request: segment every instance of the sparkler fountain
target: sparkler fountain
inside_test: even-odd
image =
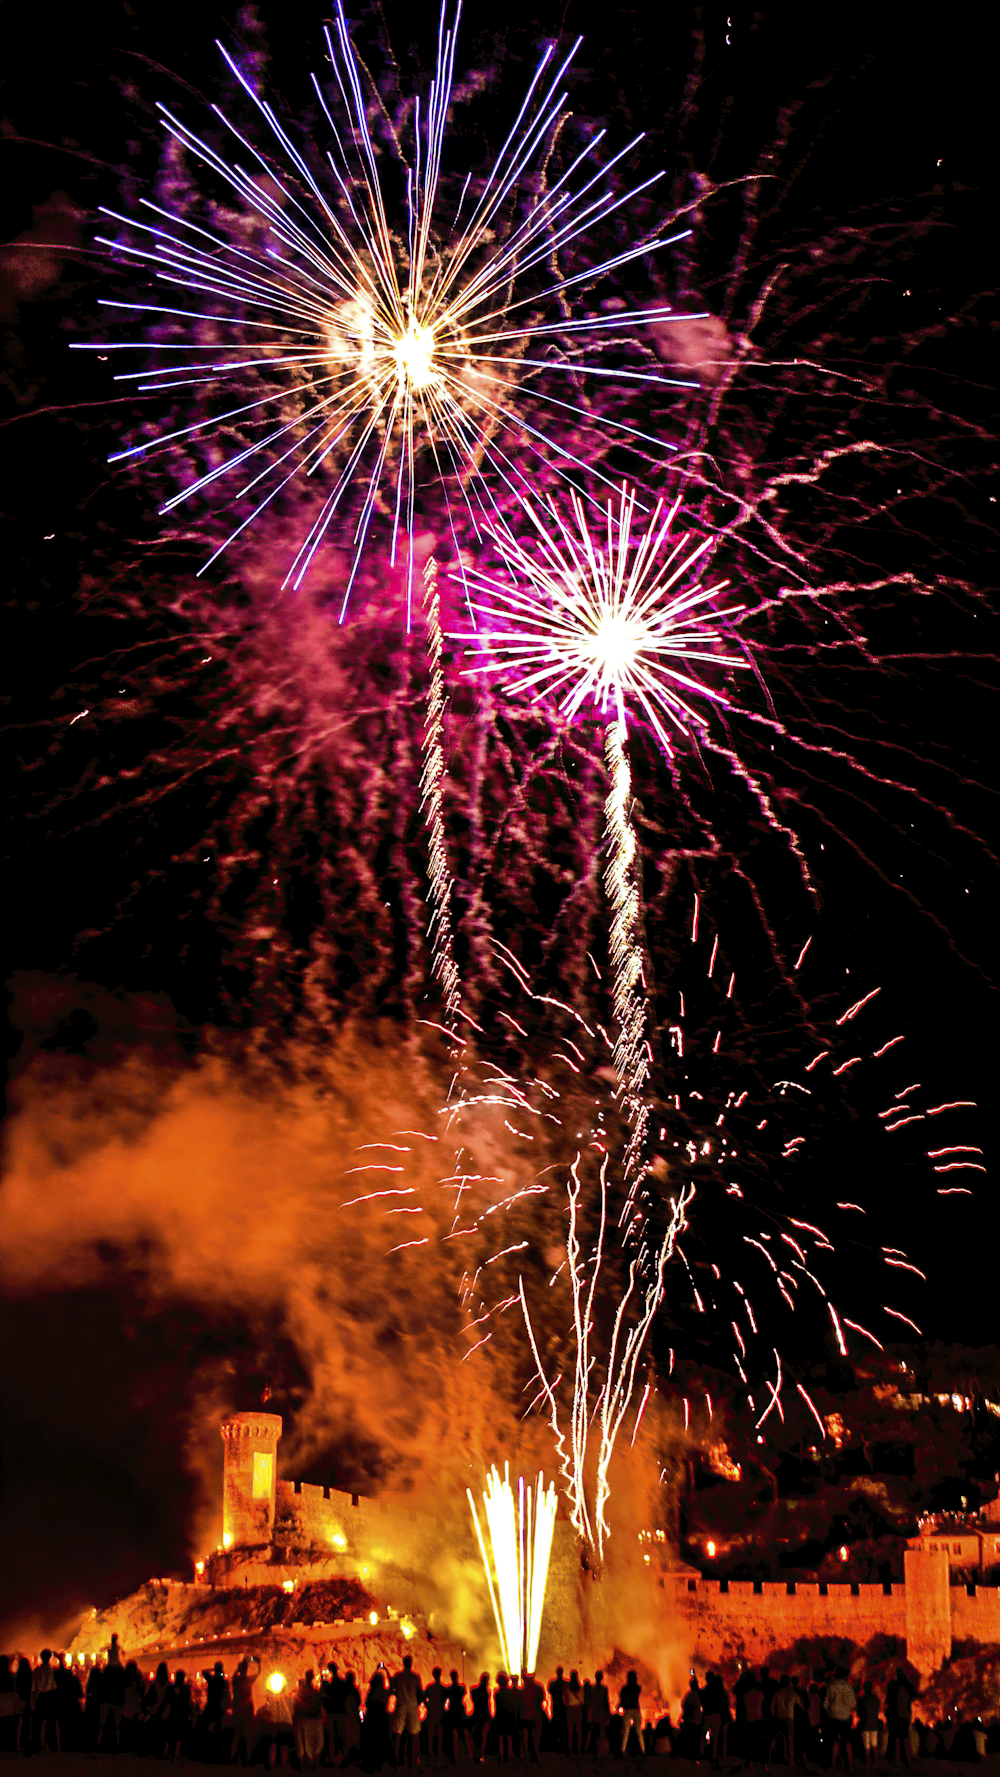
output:
[[[544,1475],[538,1474],[534,1490],[519,1476],[516,1503],[507,1463],[502,1480],[496,1467],[491,1468],[483,1498],[491,1545],[488,1552],[471,1489],[467,1493],[505,1664],[509,1675],[535,1672],[556,1510],[555,1485],[544,1486]]]

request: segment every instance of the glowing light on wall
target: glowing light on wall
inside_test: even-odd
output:
[[[546,1490],[542,1474],[537,1477],[534,1490],[519,1476],[516,1501],[509,1477],[509,1464],[505,1464],[503,1480],[495,1466],[491,1469],[483,1496],[491,1548],[488,1552],[471,1490],[467,1491],[505,1664],[510,1675],[534,1671],[540,1634],[546,1584],[556,1514],[556,1492],[551,1482]]]

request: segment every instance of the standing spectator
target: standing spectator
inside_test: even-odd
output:
[[[862,1694],[858,1704],[858,1712],[865,1765],[873,1765],[877,1762],[879,1735],[881,1725],[880,1700],[874,1692],[872,1680],[864,1680]]]
[[[344,1734],[345,1762],[349,1753],[353,1754],[360,1745],[361,1713],[361,1696],[353,1671],[347,1671],[344,1677],[344,1710],[345,1730]]]
[[[323,1749],[323,1725],[321,1717],[322,1700],[320,1692],[315,1683],[314,1669],[308,1669],[297,1686],[293,1707],[293,1718],[296,1749],[300,1763],[317,1764]]]
[[[109,1645],[106,1651],[106,1666],[124,1666],[124,1660],[121,1651],[117,1632],[112,1632]]]
[[[555,1675],[547,1687],[550,1703],[551,1732],[548,1737],[552,1743],[550,1749],[559,1752],[564,1752],[566,1747],[565,1681],[563,1668],[560,1664],[556,1669]]]
[[[222,1661],[215,1661],[214,1667],[203,1671],[202,1676],[205,1682],[205,1702],[200,1722],[204,1756],[211,1762],[219,1762],[222,1739],[223,1725],[231,1703],[231,1692]],[[129,1714],[128,1700],[126,1700],[126,1720]]]
[[[20,1701],[17,1690],[15,1676],[10,1669],[10,1656],[0,1654],[0,1756],[5,1752],[16,1753],[19,1706]]]
[[[668,1706],[655,1725],[652,1750],[657,1756],[673,1756],[675,1744],[675,1736]]]
[[[706,1749],[715,1769],[721,1768],[721,1758],[726,1752],[728,1732],[731,1719],[729,1700],[725,1685],[720,1675],[710,1671],[706,1675],[702,1696]]]
[[[807,1706],[807,1756],[817,1763],[821,1762],[823,1750],[823,1723],[822,1694],[817,1683],[813,1682],[809,1684],[806,1702]]]
[[[776,1742],[780,1741],[782,1751],[789,1769],[794,1765],[796,1748],[796,1715],[800,1712],[801,1706],[798,1692],[792,1683],[790,1676],[786,1674],[782,1678],[774,1697],[772,1706],[776,1733]]]
[[[165,1757],[176,1759],[183,1757],[188,1749],[192,1715],[192,1697],[185,1670],[178,1668],[168,1693],[166,1714]],[[118,1669],[124,1681],[124,1674],[119,1665]]]
[[[768,1761],[768,1727],[764,1717],[765,1695],[755,1676],[751,1676],[751,1681],[743,1688],[742,1701],[745,1719],[743,1760],[738,1769],[750,1768],[754,1763],[761,1764],[766,1770]]]
[[[835,1767],[839,1748],[849,1770],[852,1762],[851,1723],[857,1701],[856,1694],[844,1667],[838,1665],[831,1680],[827,1683],[823,1696],[823,1704],[831,1736],[830,1769]]]
[[[572,1668],[569,1680],[564,1684],[563,1698],[566,1726],[566,1752],[579,1754],[583,1749],[583,1691],[577,1670]]]
[[[441,1681],[442,1669],[438,1667],[432,1669],[432,1681],[423,1694],[426,1712],[427,1749],[430,1762],[435,1763],[440,1762],[445,1736],[445,1716],[447,1692]]]
[[[388,1706],[390,1693],[385,1670],[380,1665],[373,1674],[366,1698],[360,1745],[362,1768],[370,1773],[380,1771],[383,1764],[393,1760],[390,1737]]]
[[[72,1655],[60,1654],[55,1676],[56,1680],[58,1741],[62,1750],[79,1750],[81,1736],[83,1688],[77,1673],[72,1669]]]
[[[123,1712],[120,1739],[122,1750],[134,1754],[139,1751],[140,1726],[144,1705],[144,1687],[136,1661],[132,1660],[125,1666]]]
[[[743,1667],[734,1684],[733,1691],[735,1706],[735,1736],[730,1735],[730,1750],[737,1750],[742,1758],[746,1759],[747,1724],[745,1704],[745,1693],[755,1685],[755,1673],[748,1667]]]
[[[47,1744],[56,1750],[57,1702],[55,1671],[51,1664],[52,1652],[46,1648],[41,1651],[40,1662],[32,1674],[31,1689],[31,1704],[34,1721],[31,1745],[38,1750],[45,1750]]]
[[[909,1738],[912,1715],[913,1690],[907,1679],[905,1669],[900,1665],[896,1670],[896,1678],[887,1686],[886,1699],[887,1754],[890,1759],[895,1756],[898,1761],[910,1765]]]
[[[104,1670],[99,1710],[99,1746],[103,1746],[111,1736],[116,1751],[121,1751],[121,1732],[124,1710],[126,1682],[125,1669],[119,1658],[112,1663],[110,1658]],[[110,1730],[107,1725],[110,1720]]]
[[[406,1754],[408,1764],[419,1763],[420,1706],[423,1696],[423,1689],[419,1675],[412,1670],[412,1656],[406,1653],[403,1657],[402,1668],[391,1679],[390,1688],[396,1699],[396,1707],[392,1722],[392,1732],[396,1743],[395,1752],[398,1765],[402,1749],[403,1734],[407,1736]],[[414,1761],[413,1750],[416,1741],[417,1755]]]
[[[295,1742],[293,1710],[283,1675],[275,1672],[267,1682],[263,1704],[258,1717],[263,1734],[267,1741],[268,1763],[271,1769],[279,1760],[282,1766],[287,1765],[289,1752],[294,1749]]]
[[[472,1742],[469,1727],[469,1719],[466,1709],[466,1687],[460,1682],[457,1670],[450,1671],[450,1684],[445,1690],[444,1718],[445,1726],[445,1747],[451,1763],[456,1764],[460,1740],[468,1759],[473,1759]]]
[[[508,1675],[504,1672],[499,1672],[496,1679],[495,1712],[497,1743],[497,1762],[509,1762],[509,1751],[512,1740],[517,1749],[520,1732],[520,1702],[509,1683]]]
[[[595,1757],[600,1754],[602,1740],[605,1753],[609,1755],[611,1751],[609,1733],[611,1716],[609,1691],[604,1681],[603,1669],[595,1672],[594,1682],[590,1689],[587,1710],[587,1726],[588,1748]]]
[[[532,1672],[525,1677],[520,1694],[520,1728],[521,1752],[526,1759],[530,1756],[531,1762],[537,1763],[542,1730],[545,1720],[544,1702],[545,1692]]]
[[[474,1756],[477,1762],[482,1762],[485,1752],[492,1721],[490,1698],[491,1694],[488,1673],[482,1672],[477,1686],[473,1687],[470,1694],[473,1710],[471,1722],[471,1733],[474,1750]]]
[[[692,1670],[689,1686],[681,1705],[681,1734],[682,1756],[699,1764],[703,1735],[704,1712],[701,1688],[695,1675]]]
[[[345,1752],[346,1711],[345,1706],[345,1681],[340,1678],[337,1664],[332,1661],[322,1676],[320,1689],[321,1703],[321,1717],[325,1730],[328,1754],[332,1764]]]
[[[232,1713],[233,1735],[231,1753],[231,1762],[239,1761],[246,1767],[254,1750],[255,1734],[254,1686],[262,1668],[259,1658],[255,1656],[244,1656],[238,1664],[232,1683]],[[161,1665],[156,1675],[159,1682],[161,1670],[166,1677],[166,1667]],[[251,1662],[257,1667],[255,1673],[250,1670]]]
[[[623,1721],[623,1727],[621,1751],[623,1756],[628,1752],[631,1733],[635,1733],[638,1754],[644,1753],[640,1703],[641,1690],[634,1670],[629,1670],[625,1685],[620,1688],[619,1700]]]

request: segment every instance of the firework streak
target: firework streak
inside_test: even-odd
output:
[[[644,989],[639,931],[640,897],[635,860],[637,841],[630,814],[631,776],[624,746],[625,726],[617,719],[607,727],[605,752],[611,788],[606,804],[606,829],[608,848],[605,882],[611,906],[610,950],[616,1025],[615,1067],[628,1118],[630,1133],[624,1160],[625,1201],[620,1220],[628,1222],[644,1172],[647,1130],[651,1112],[648,1094],[651,1070],[647,1026],[647,996]]]
[[[500,1641],[501,1650],[508,1674],[533,1673],[537,1657],[547,1576],[556,1512],[555,1486],[544,1487],[544,1475],[538,1475],[534,1491],[519,1476],[517,1503],[509,1480],[509,1465],[505,1463],[503,1481],[495,1466],[491,1469],[483,1495],[491,1548],[488,1553],[471,1489],[467,1492]]]
[[[428,875],[432,907],[430,925],[432,952],[432,975],[438,977],[444,996],[444,1021],[453,1042],[457,1042],[457,1026],[461,997],[459,973],[454,959],[451,904],[452,879],[448,861],[443,805],[442,779],[444,774],[443,723],[445,698],[442,659],[443,642],[440,621],[440,600],[435,559],[431,556],[424,570],[424,601],[427,630],[426,648],[430,677],[424,725],[421,795],[429,848]]]
[[[670,1225],[654,1255],[644,1243],[630,1259],[628,1281],[615,1312],[612,1335],[603,1369],[604,1379],[594,1398],[593,1378],[599,1364],[593,1343],[595,1296],[605,1254],[607,1175],[607,1157],[600,1166],[600,1230],[592,1251],[583,1260],[577,1231],[580,1191],[579,1154],[570,1173],[567,1260],[572,1296],[575,1339],[575,1375],[569,1430],[562,1423],[554,1389],[545,1373],[525,1297],[523,1279],[518,1280],[521,1306],[541,1388],[546,1400],[570,1504],[572,1523],[589,1550],[594,1569],[600,1570],[609,1529],[606,1510],[610,1494],[610,1466],[622,1423],[633,1397],[638,1368],[653,1318],[664,1292],[663,1273],[685,1223],[686,1212],[695,1194],[692,1184],[670,1200]]]

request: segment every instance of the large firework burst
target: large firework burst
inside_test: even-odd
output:
[[[163,108],[165,130],[234,192],[243,222],[233,236],[208,209],[204,217],[144,202],[149,222],[107,211],[125,229],[110,245],[132,260],[152,264],[159,279],[202,297],[199,306],[117,303],[170,332],[154,340],[117,342],[163,354],[151,369],[127,374],[145,393],[184,390],[223,398],[214,411],[118,452],[112,462],[140,456],[159,443],[190,450],[224,438],[165,503],[165,512],[221,484],[241,515],[209,559],[213,560],[299,476],[324,475],[323,491],[284,581],[297,588],[350,493],[354,556],[342,613],[375,510],[390,517],[393,560],[401,531],[411,538],[423,456],[453,502],[472,519],[495,510],[499,488],[520,488],[541,459],[572,475],[581,458],[517,397],[526,382],[564,435],[575,417],[591,418],[582,404],[580,377],[675,384],[681,379],[606,362],[606,345],[648,322],[676,319],[665,307],[573,315],[570,301],[625,264],[682,238],[656,229],[606,255],[591,248],[581,270],[575,256],[580,239],[658,181],[659,173],[622,192],[615,170],[640,137],[599,168],[593,158],[605,131],[594,131],[559,173],[549,173],[551,157],[568,118],[561,84],[580,42],[560,61],[549,44],[490,172],[452,189],[441,168],[452,93],[459,6],[440,13],[435,71],[424,105],[416,100],[409,162],[393,129],[378,140],[374,107],[339,4],[327,45],[337,90],[312,82],[332,137],[322,170],[310,142],[299,145],[227,51],[226,63],[272,134],[272,152],[262,153],[217,106],[217,116],[256,166],[248,172]],[[406,196],[394,215],[392,156],[401,162]],[[646,436],[620,420],[607,421],[619,435]]]
[[[745,656],[721,653],[726,622],[745,610],[741,603],[720,610],[713,602],[729,583],[691,584],[693,570],[712,545],[711,535],[689,548],[690,536],[673,534],[680,499],[665,512],[660,500],[643,534],[633,535],[638,492],[622,484],[617,509],[607,502],[603,543],[597,538],[579,494],[570,492],[571,520],[550,496],[543,511],[522,498],[521,505],[536,533],[533,545],[522,543],[505,525],[485,527],[509,570],[512,583],[470,568],[466,578],[491,601],[472,600],[473,610],[489,627],[479,629],[474,640],[485,653],[469,671],[504,675],[510,697],[553,698],[570,717],[591,700],[605,718],[612,712],[624,733],[629,704],[638,704],[668,754],[672,749],[671,732],[707,727],[707,718],[694,700],[701,696],[724,705],[725,693],[691,674],[692,661],[742,667]]]

